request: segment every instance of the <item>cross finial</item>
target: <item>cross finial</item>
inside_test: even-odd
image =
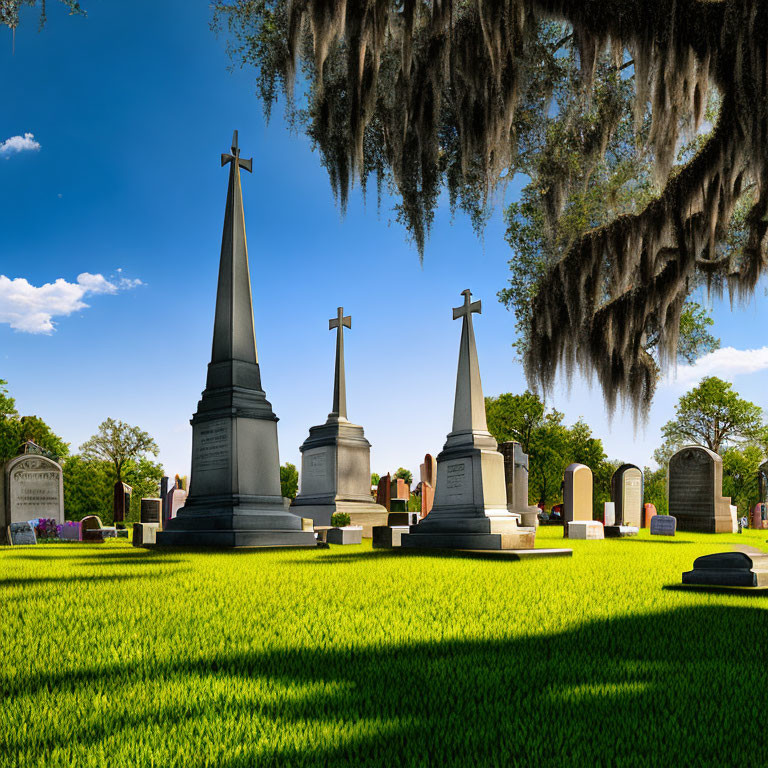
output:
[[[340,333],[343,333],[342,327],[346,327],[351,329],[351,316],[343,316],[343,307],[337,307],[337,316],[334,318],[329,320],[329,330],[340,329]]]
[[[471,292],[468,288],[461,292],[464,297],[464,303],[461,307],[453,308],[453,320],[458,319],[465,316],[470,321],[472,313],[481,313],[481,300],[471,302]]]
[[[346,420],[347,415],[346,406],[346,399],[343,331],[344,327],[351,329],[351,316],[344,316],[342,307],[338,307],[336,317],[329,320],[329,330],[338,329],[336,344],[333,409],[329,416],[329,421]]]
[[[240,158],[240,149],[238,143],[238,132],[236,129],[233,134],[231,150],[231,154],[221,154],[221,163],[222,167],[228,163],[232,162],[236,163],[236,167],[240,167],[252,173],[252,158],[246,160]]]

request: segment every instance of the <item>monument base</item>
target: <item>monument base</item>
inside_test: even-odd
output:
[[[432,532],[419,530],[425,525],[422,523],[417,526],[411,526],[408,534],[401,535],[401,548],[425,548],[471,550],[525,550],[534,548],[535,540],[535,528],[516,527],[507,532],[499,533],[473,533],[464,531],[444,532]]]
[[[614,538],[634,536],[638,535],[639,531],[639,528],[635,526],[619,525],[608,525],[610,526],[605,526],[604,531],[605,538]]]
[[[693,570],[682,573],[682,584],[687,585],[737,587],[768,587],[768,555],[762,554],[748,554],[741,552],[728,552],[699,557],[694,562]]]
[[[692,515],[676,512],[677,526],[678,531],[702,533],[733,533],[733,522],[731,516],[723,517],[711,517],[703,518],[699,516]]]
[[[205,499],[193,500],[179,511],[178,516],[169,521],[165,531],[157,531],[156,546],[171,546],[229,548],[252,547],[315,547],[316,541],[313,532],[302,530],[302,519],[286,511],[283,503],[238,504],[232,499],[207,504]]]
[[[349,514],[350,518],[350,525],[363,527],[363,538],[372,538],[373,527],[387,525],[388,513],[386,508],[373,502],[366,502],[338,500],[325,504],[318,504],[294,503],[291,507],[295,514],[305,518],[311,518],[316,526],[329,526],[333,514],[337,512]]]

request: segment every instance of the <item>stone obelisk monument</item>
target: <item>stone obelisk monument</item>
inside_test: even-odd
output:
[[[309,436],[300,449],[302,454],[301,491],[290,508],[303,517],[313,519],[315,525],[329,525],[331,516],[335,512],[349,513],[352,525],[363,525],[363,536],[372,537],[372,527],[387,524],[387,509],[373,501],[370,491],[370,444],[364,435],[363,427],[349,422],[347,418],[346,391],[344,359],[344,328],[351,329],[351,317],[343,315],[343,307],[338,307],[337,316],[329,321],[329,330],[337,330],[333,406],[324,425],[311,427]]]
[[[206,387],[192,420],[193,436],[190,490],[186,504],[157,537],[157,545],[229,547],[288,546],[315,546],[314,533],[302,531],[301,519],[286,511],[281,494],[276,417],[262,387],[255,340],[250,279],[240,175],[240,168],[252,171],[252,160],[241,159],[235,130],[230,154],[221,155],[222,166],[230,164],[217,293],[211,361],[208,367]]]
[[[464,305],[453,309],[453,320],[462,319],[462,325],[452,430],[448,435],[443,450],[437,457],[437,476],[434,506],[428,515],[401,538],[401,546],[410,548],[479,549],[489,550],[510,549],[530,549],[534,546],[535,528],[519,528],[518,516],[508,511],[503,456],[497,451],[497,443],[488,430],[471,314],[481,312],[481,301],[472,302],[470,290],[464,290]]]

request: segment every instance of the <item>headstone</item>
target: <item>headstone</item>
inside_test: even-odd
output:
[[[655,505],[651,503],[647,503],[644,505],[643,520],[643,528],[649,528],[651,524],[652,518],[657,515],[657,511]]]
[[[751,529],[762,529],[763,517],[763,504],[764,503],[760,502],[754,506],[751,515]]]
[[[419,512],[409,512],[392,512],[387,515],[387,526],[406,526],[417,525],[419,522]]]
[[[529,505],[528,500],[529,458],[517,441],[508,441],[500,444],[498,449],[504,458],[505,479],[507,494],[507,509],[514,515],[519,516],[520,522],[523,526],[539,527],[539,507]]]
[[[4,519],[0,521],[3,530],[12,523],[29,521],[34,518],[50,518],[61,524],[64,520],[62,467],[55,461],[42,455],[27,454],[16,457],[7,462],[3,473],[4,481],[4,503],[0,508],[0,512],[4,507]]]
[[[298,515],[312,518],[317,526],[329,524],[333,513],[347,513],[353,525],[362,525],[364,537],[371,538],[373,526],[385,524],[388,509],[372,501],[370,491],[370,443],[365,437],[363,427],[352,423],[347,418],[346,384],[344,352],[344,328],[351,329],[351,316],[344,316],[343,307],[338,307],[336,317],[329,320],[329,330],[336,330],[336,340],[333,405],[325,423],[310,428],[309,435],[300,448],[302,458],[300,491],[291,505],[291,511]]]
[[[377,489],[377,504],[384,507],[388,512],[391,508],[391,476],[389,473],[385,476],[380,478]]]
[[[616,524],[616,519],[615,502],[604,502],[603,521],[604,526],[612,526]]]
[[[574,463],[567,467],[564,474],[563,487],[563,512],[564,536],[569,537],[569,522],[577,520],[588,521],[593,519],[593,476],[590,468],[582,464]]]
[[[732,524],[732,533],[738,533],[739,529],[738,514],[738,507],[735,505],[729,505],[730,509],[731,518]]]
[[[235,130],[231,154],[222,155],[222,162],[229,165],[229,180],[220,258],[211,360],[208,369],[206,386],[192,420],[192,477],[186,504],[157,536],[157,545],[219,547],[316,546],[314,534],[302,530],[301,518],[285,509],[282,501],[276,417],[262,387],[255,338],[250,277],[240,176],[240,167],[251,170],[251,161],[241,159]]]
[[[327,543],[332,544],[348,545],[353,544],[362,544],[363,526],[349,526],[341,527],[332,527],[328,529],[326,539]]]
[[[181,509],[185,506],[188,495],[187,491],[180,487],[175,487],[170,490],[168,496],[168,520],[174,519],[178,514]]]
[[[91,515],[84,517],[81,521],[82,542],[101,543],[105,540],[102,531],[103,525],[99,517],[95,515]]]
[[[373,528],[373,533],[372,548],[396,548],[401,546],[401,538],[403,534],[409,533],[409,526],[377,526]]]
[[[572,520],[567,523],[568,539],[595,540],[604,539],[604,526],[600,521],[592,520]]]
[[[694,562],[692,571],[682,573],[682,584],[709,586],[740,587],[768,587],[768,554],[749,554],[742,552],[725,552],[698,557]]]
[[[516,517],[508,511],[503,456],[497,451],[497,443],[488,430],[472,318],[472,314],[481,312],[481,302],[472,302],[470,290],[464,290],[464,305],[453,309],[453,319],[461,319],[462,324],[452,429],[437,460],[437,480],[434,506],[428,516],[401,537],[402,548],[429,548],[501,550],[534,548],[535,528],[520,527]]]
[[[63,523],[59,534],[62,540],[73,541],[79,541],[82,539],[81,526],[80,522],[68,521]]]
[[[121,481],[117,481],[114,486],[114,496],[113,513],[115,522],[123,522],[129,514],[130,508],[130,503],[132,492],[132,487]]]
[[[168,507],[168,499],[170,478],[166,476],[162,476],[160,484],[160,494],[162,514],[162,523],[164,527],[170,518],[170,515]]]
[[[142,498],[140,504],[140,519],[142,523],[161,524],[162,516],[162,500],[158,498]]]
[[[675,517],[668,515],[656,515],[651,518],[650,525],[650,534],[653,535],[674,536],[676,532],[677,521]]]
[[[132,536],[132,542],[133,546],[144,546],[156,543],[156,536],[160,527],[158,523],[137,523],[133,525]]]
[[[391,500],[403,500],[407,502],[410,497],[410,489],[408,484],[403,478],[392,478],[391,483]]]
[[[437,463],[434,457],[426,453],[424,461],[420,466],[422,507],[420,517],[425,517],[431,510],[434,503],[435,488],[437,475]]]
[[[643,474],[639,467],[631,464],[622,464],[613,474],[611,480],[611,494],[616,510],[616,523],[622,525],[640,527],[642,523],[643,501]]]
[[[687,446],[672,456],[669,462],[668,475],[669,514],[677,518],[677,524],[680,531],[715,533],[733,532],[733,522],[730,510],[730,499],[722,497],[722,458],[706,448],[698,446]]]
[[[8,532],[9,544],[14,546],[21,545],[33,545],[37,544],[37,540],[34,528],[29,522],[24,521],[22,522],[11,522],[8,527]]]

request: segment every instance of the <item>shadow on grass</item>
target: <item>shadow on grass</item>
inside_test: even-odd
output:
[[[95,582],[122,582],[128,579],[136,579],[149,578],[140,574],[103,574],[105,575],[85,576],[36,577],[26,578],[12,578],[0,579],[0,589],[15,587],[23,587],[47,584],[60,585]]]
[[[636,544],[692,544],[695,543],[691,540],[678,539],[671,537],[670,538],[648,539],[638,539],[629,537],[624,540]]]
[[[76,694],[60,699],[72,706],[96,692],[108,701],[96,727],[66,710],[55,710],[66,728],[23,732],[17,727],[6,728],[0,746],[31,764],[56,750],[79,744],[96,755],[110,738],[130,747],[138,732],[167,734],[155,747],[170,749],[156,764],[182,765],[175,757],[184,747],[184,768],[207,766],[206,750],[218,740],[233,745],[215,760],[218,768],[249,768],[255,765],[311,765],[560,766],[564,765],[681,766],[760,764],[762,740],[745,737],[742,725],[768,704],[768,668],[744,650],[758,647],[768,632],[768,612],[755,607],[697,604],[645,616],[636,615],[585,623],[562,633],[516,638],[400,642],[386,646],[328,647],[218,652],[177,647],[169,660],[140,665],[102,659],[68,672],[52,667],[41,673],[20,669],[0,682],[6,696],[44,696],[54,708],[62,691]],[[130,695],[157,681],[178,696]],[[242,721],[251,723],[253,741],[231,740]],[[281,735],[257,745],[258,735],[274,729]],[[259,693],[248,694],[236,682],[257,683]],[[11,727],[21,710],[5,708]]]
[[[523,562],[529,559],[525,557],[519,558],[491,550],[480,552],[430,549],[388,548],[348,552],[339,551],[348,547],[341,545],[337,545],[338,549],[332,545],[330,550],[324,550],[329,554],[324,554],[313,560],[295,560],[285,561],[293,564],[312,565],[320,565],[338,563],[374,562],[379,560],[396,559],[415,557],[438,559],[459,559],[516,563]],[[558,546],[545,549],[571,549],[568,547]],[[535,558],[529,558],[541,563],[544,555],[541,560]]]

